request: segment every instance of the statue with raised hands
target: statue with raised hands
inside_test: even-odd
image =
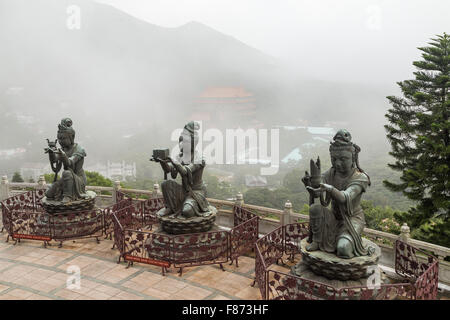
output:
[[[157,149],[153,151],[153,156],[150,160],[160,163],[164,173],[164,180],[161,184],[162,193],[164,198],[165,207],[157,213],[164,230],[171,233],[182,233],[206,231],[211,228],[216,216],[216,208],[210,205],[206,198],[206,188],[202,179],[204,169],[206,164],[200,153],[196,149],[199,139],[198,134],[199,124],[192,121],[185,125],[183,130],[179,138],[179,144],[180,152],[176,159],[172,159],[169,155],[169,149]],[[181,183],[174,181],[178,176],[181,177]],[[172,179],[167,179],[168,173]]]
[[[363,245],[361,234],[365,226],[365,217],[360,203],[362,195],[370,185],[370,178],[359,166],[358,155],[361,149],[351,141],[352,137],[347,130],[341,129],[335,135],[329,149],[331,158],[332,167],[324,173],[320,173],[320,159],[315,162],[311,159],[311,175],[307,172],[302,180],[310,194],[310,234],[306,251],[314,251],[319,250],[330,253],[335,253],[338,257],[348,259],[357,256],[363,256],[372,255],[374,248]],[[316,198],[320,199],[319,203],[313,203]],[[331,201],[331,208],[328,207]]]
[[[64,118],[58,126],[57,140],[53,142],[48,140],[48,148],[45,148],[45,153],[48,153],[51,166],[55,174],[55,179],[45,194],[47,200],[54,201],[58,201],[65,204],[81,199],[85,199],[90,197],[86,194],[85,187],[87,182],[85,173],[83,169],[83,165],[86,154],[85,150],[74,141],[75,137],[75,131],[72,126],[72,120],[68,118]],[[61,179],[57,180],[58,171],[63,168]],[[56,144],[58,141],[61,148],[58,148]]]

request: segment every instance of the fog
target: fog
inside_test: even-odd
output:
[[[422,46],[434,35],[449,30],[450,22],[448,15],[450,5],[449,1],[435,0],[430,1],[418,0],[405,1],[401,0],[316,0],[269,0],[265,1],[255,0],[230,1],[224,0],[190,0],[186,1],[172,0],[100,0],[100,2],[107,3],[145,21],[167,27],[177,27],[191,21],[198,21],[279,59],[284,62],[297,67],[299,72],[310,77],[341,82],[390,84],[410,76],[413,69],[409,62],[420,57],[416,47]]]
[[[46,138],[55,139],[58,122],[65,117],[72,117],[79,142],[87,148],[90,161],[107,159],[132,160],[138,155],[151,154],[152,148],[170,145],[170,133],[194,118],[202,110],[198,102],[199,96],[210,87],[240,87],[253,94],[255,113],[251,119],[234,114],[234,110],[220,110],[225,116],[219,119],[215,110],[204,123],[208,127],[228,128],[253,126],[255,120],[263,128],[285,125],[347,127],[360,145],[367,145],[372,153],[386,153],[389,147],[384,134],[385,114],[389,107],[386,96],[399,93],[395,82],[413,77],[412,62],[421,57],[417,47],[426,45],[429,39],[450,29],[448,14],[450,3],[446,1],[252,1],[104,0],[95,2],[88,0],[0,0],[0,149],[27,148],[26,157],[19,161],[45,161],[42,154]]]

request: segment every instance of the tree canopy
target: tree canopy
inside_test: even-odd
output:
[[[384,180],[384,185],[392,191],[401,192],[410,199],[416,201],[417,205],[404,214],[397,215],[398,219],[405,221],[414,229],[413,234],[419,236],[424,240],[450,247],[449,224],[450,192],[449,170],[450,158],[449,132],[450,126],[448,117],[450,104],[449,94],[450,80],[450,36],[446,33],[438,35],[429,42],[429,46],[417,48],[422,52],[422,60],[413,62],[417,70],[414,73],[415,79],[398,82],[403,97],[387,96],[391,107],[386,115],[389,122],[385,127],[392,150],[390,154],[395,158],[395,162],[387,165],[392,169],[401,173],[400,182],[396,183],[388,180]]]
[[[12,178],[12,182],[24,182],[24,180],[21,175],[20,172],[16,171],[16,173],[15,171]]]

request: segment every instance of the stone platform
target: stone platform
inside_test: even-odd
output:
[[[223,232],[227,231],[220,227],[216,224],[214,224],[208,232],[203,233],[199,233],[199,237],[195,240],[194,244],[190,242],[191,258],[194,260],[200,260],[209,258],[216,253],[218,257],[222,256],[227,246],[223,245],[226,238]],[[167,256],[168,248],[167,238],[155,237],[147,240],[145,244],[145,247],[148,252],[148,256],[154,259],[161,260],[166,260]],[[172,253],[172,258],[176,261],[183,258],[187,250],[187,245],[186,241],[189,234],[177,234],[179,235],[169,234],[160,227],[153,233],[165,236],[172,237],[177,236],[181,236],[181,239],[173,243],[170,249]],[[201,249],[204,245],[206,247],[210,246],[216,248],[213,251]],[[206,236],[207,233],[211,233],[214,232],[222,232],[217,234],[214,237]],[[198,247],[198,251],[194,249]]]
[[[174,217],[174,215],[161,216],[159,215],[167,209],[164,208],[160,209],[157,214],[159,222],[162,227],[162,230],[170,234],[176,234],[197,233],[210,231],[213,226],[216,219],[217,211],[215,207],[210,205],[208,208],[209,212],[204,215],[206,216],[198,216],[190,218],[186,218],[180,215],[178,217]]]
[[[375,250],[373,254],[369,256],[361,256],[348,259],[339,258],[333,253],[328,253],[320,250],[314,251],[307,251],[306,247],[308,243],[306,238],[301,241],[300,246],[302,257],[302,266],[298,265],[293,268],[292,273],[299,276],[304,272],[304,265],[308,266],[311,271],[317,275],[332,280],[339,280],[344,281],[353,280],[357,280],[368,277],[374,271],[369,268],[370,267],[376,266],[381,255],[381,250],[377,245],[369,240],[363,238],[363,247],[372,246]]]
[[[302,262],[292,267],[291,273],[304,279],[310,280],[331,286],[336,289],[340,289],[344,287],[352,287],[367,286],[374,285],[372,278],[366,277],[355,280],[348,279],[348,280],[329,279],[323,276],[318,275],[311,270],[306,264]],[[390,283],[390,282],[386,275],[380,268],[377,264],[371,270],[379,275],[380,279],[380,284]]]
[[[92,191],[86,191],[87,198],[81,199],[65,203],[60,202],[62,201],[50,200],[44,196],[41,201],[43,207],[46,212],[52,214],[80,211],[84,211],[93,209],[95,205],[96,193]]]

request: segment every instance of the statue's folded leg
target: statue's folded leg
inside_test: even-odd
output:
[[[337,238],[336,252],[338,257],[345,258],[347,259],[352,258],[356,255],[355,252],[355,241],[351,235],[346,229],[343,224],[338,233]],[[354,229],[359,237],[364,227],[365,223],[363,219],[359,216],[355,216],[350,218],[352,224]]]
[[[63,202],[67,202],[71,200],[75,200],[74,193],[74,179],[73,174],[70,170],[66,170],[62,173],[63,189]]]
[[[198,203],[190,196],[188,196],[183,203],[182,214],[185,218],[189,218],[199,215],[200,209]]]
[[[182,208],[180,208],[183,202],[185,196],[183,188],[180,184],[173,180],[166,180],[161,183],[161,188],[165,204],[166,211],[163,215],[176,213]]]
[[[61,194],[62,196],[63,180],[60,179],[50,185],[50,186],[45,193],[45,195],[49,200],[56,199],[60,198]]]
[[[336,255],[341,258],[347,259],[355,257],[354,252],[354,244],[353,240],[349,234],[344,234],[339,237],[337,241],[336,251]]]
[[[310,215],[310,222],[312,234],[312,242],[305,248],[309,251],[321,250],[327,252],[334,252],[336,247],[336,228],[337,222],[332,211],[325,207],[319,204],[315,204],[311,206],[309,211]]]

